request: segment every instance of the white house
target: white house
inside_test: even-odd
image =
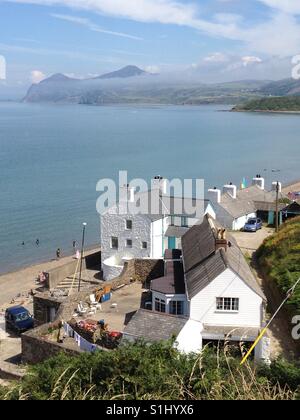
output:
[[[103,276],[105,280],[111,280],[119,275],[122,271],[124,266],[124,262],[136,258],[141,258],[162,259],[166,249],[181,249],[181,238],[188,230],[192,226],[199,222],[199,218],[194,214],[185,212],[185,208],[199,207],[203,209],[203,216],[208,213],[215,218],[215,212],[209,200],[197,200],[171,196],[166,194],[163,177],[156,177],[157,183],[155,187],[159,191],[158,210],[154,215],[152,212],[151,200],[153,201],[152,191],[135,193],[134,190],[130,189],[126,186],[127,194],[124,194],[125,199],[121,199],[119,203],[106,211],[101,216],[101,238],[102,264]],[[140,214],[133,214],[127,211],[128,205],[140,202],[142,200],[148,203],[149,209],[146,213]]]
[[[243,341],[253,343],[264,325],[266,299],[240,249],[232,237],[226,238],[225,230],[207,214],[202,224],[193,226],[182,238],[182,258],[180,263],[179,256],[173,250],[173,272],[170,263],[170,254],[167,254],[165,277],[152,281],[151,287],[153,299],[153,312],[167,318],[163,322],[170,325],[170,331],[174,331],[173,327],[176,323],[178,349],[184,352],[199,352],[207,342],[228,340],[235,342]],[[141,316],[146,324],[147,312],[141,314],[137,313],[125,330],[125,335],[134,336]],[[265,339],[256,349],[255,358],[261,360],[268,360],[269,340]],[[141,330],[140,334],[147,338],[147,331]],[[171,320],[174,316],[180,318],[180,322]],[[174,264],[182,264],[181,273],[179,267]]]
[[[272,190],[268,192],[265,188],[265,179],[259,175],[252,180],[252,186],[243,189],[239,189],[233,184],[224,185],[223,190],[217,189],[216,187],[208,190],[208,197],[213,205],[216,213],[217,220],[226,228],[232,230],[241,230],[249,219],[266,214],[266,221],[271,225],[274,221],[275,212],[276,190],[277,182],[272,183]],[[281,185],[279,182],[280,198],[286,198],[281,192]]]

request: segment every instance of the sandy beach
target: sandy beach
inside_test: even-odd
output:
[[[61,258],[60,260],[54,260],[30,266],[12,273],[5,274],[0,276],[0,310],[10,304],[12,300],[16,298],[20,294],[26,294],[32,290],[30,289],[35,289],[39,286],[36,283],[36,279],[39,273],[43,271],[47,271],[57,267],[62,266],[67,263],[72,261],[74,259],[74,255]],[[88,255],[100,250],[98,248],[84,252]]]

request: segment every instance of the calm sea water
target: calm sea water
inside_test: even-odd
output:
[[[231,181],[240,183],[244,176],[250,178],[259,173],[265,174],[269,182],[273,181],[272,169],[281,169],[280,177],[285,181],[300,178],[300,115],[272,115],[220,112],[225,106],[181,107],[110,107],[58,106],[0,103],[0,273],[7,272],[22,266],[53,258],[58,246],[66,254],[71,252],[73,240],[80,241],[82,221],[88,222],[87,237],[88,245],[99,244],[99,217],[96,211],[96,182],[102,178],[116,178],[119,170],[128,170],[130,177],[142,177],[148,180],[154,175],[160,174],[170,178],[205,178],[208,187]],[[39,247],[35,244],[37,237],[40,241]]]

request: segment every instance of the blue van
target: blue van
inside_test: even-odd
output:
[[[5,313],[6,330],[16,332],[18,335],[34,328],[34,320],[32,316],[29,311],[25,308],[20,306],[15,306],[17,307],[12,307],[7,309]]]

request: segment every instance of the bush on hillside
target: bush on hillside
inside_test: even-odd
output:
[[[277,285],[282,293],[286,294],[289,289],[296,283],[300,276],[300,218],[298,217],[282,225],[279,232],[268,238],[264,242],[257,252],[258,261],[260,266],[263,270]],[[294,313],[299,314],[300,312],[300,286],[299,286],[292,297],[287,304]]]
[[[148,344],[140,342],[136,344],[126,344],[111,352],[105,352],[101,351],[94,354],[85,353],[77,357],[70,357],[62,354],[39,365],[30,368],[29,372],[20,385],[11,391],[7,398],[12,399],[24,399],[39,400],[54,399],[74,400],[91,399],[164,400],[225,399],[229,400],[246,399],[290,399],[295,397],[293,391],[287,388],[283,390],[277,383],[277,378],[271,383],[272,375],[268,370],[258,375],[255,370],[248,365],[240,367],[240,358],[233,358],[230,354],[207,348],[200,354],[183,355],[172,347],[172,343],[164,343]],[[295,378],[293,373],[291,385],[295,385]],[[285,379],[289,385],[290,379],[288,374]]]

